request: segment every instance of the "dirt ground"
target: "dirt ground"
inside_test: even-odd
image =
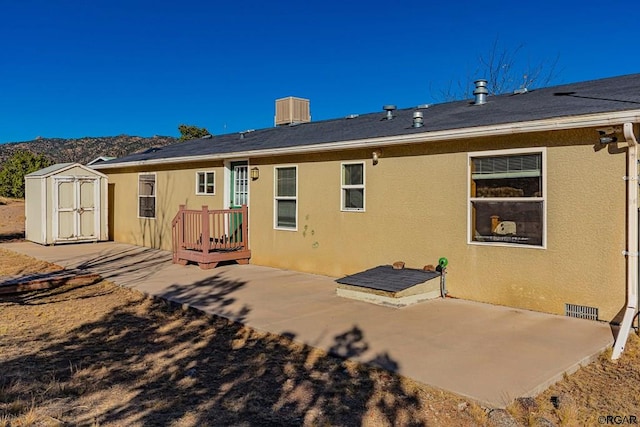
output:
[[[486,409],[463,397],[448,393],[381,370],[341,359],[277,335],[260,332],[229,321],[171,305],[97,278],[74,281],[54,289],[0,296],[0,426],[64,426],[68,425],[123,426],[167,425],[172,426],[510,426],[514,425],[567,426],[630,424],[640,419],[640,341],[634,334],[621,361],[611,362],[607,353],[536,397],[519,399],[506,410]],[[0,249],[0,282],[10,277],[53,271],[60,267]],[[22,232],[20,223],[10,225],[6,218],[21,218],[17,201],[0,206],[1,238],[17,239]],[[367,345],[353,336],[349,345]]]
[[[24,224],[25,220],[24,211],[24,200],[8,199],[0,197],[0,242],[6,242],[24,239]]]

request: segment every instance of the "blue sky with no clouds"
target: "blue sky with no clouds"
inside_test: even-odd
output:
[[[480,55],[489,51],[497,39],[501,48],[518,51],[519,66],[557,61],[557,84],[640,72],[640,56],[637,52],[640,35],[633,29],[640,12],[640,3],[634,0],[599,2],[543,0],[537,2],[403,1],[238,1],[234,2],[141,0],[0,0],[0,42],[2,47],[0,73],[0,143],[32,140],[38,136],[70,138],[89,136],[138,135],[178,135],[177,126],[182,123],[206,127],[213,135],[273,126],[274,100],[289,95],[310,98],[313,121],[381,110],[383,104],[395,104],[400,108],[435,102],[450,83],[482,76],[473,75]]]

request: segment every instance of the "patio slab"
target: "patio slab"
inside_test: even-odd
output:
[[[86,273],[95,273],[122,286],[191,306],[212,314],[223,316],[260,330],[291,335],[298,341],[366,363],[373,362],[424,383],[460,394],[492,407],[503,407],[517,397],[536,395],[554,382],[592,360],[614,342],[609,324],[454,299],[436,299],[400,309],[380,306],[338,297],[334,278],[252,265],[228,265],[204,271],[193,265],[185,266],[174,265],[168,252],[110,242],[51,246],[43,246],[28,242],[0,244],[4,248]]]

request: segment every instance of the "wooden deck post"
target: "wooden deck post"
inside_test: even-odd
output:
[[[202,251],[204,255],[208,254],[210,249],[210,240],[209,217],[209,213],[208,206],[204,205],[202,207],[201,219],[202,221],[201,231],[202,229]]]
[[[245,203],[241,206],[242,224],[242,241],[244,249],[248,249],[249,248],[248,239],[249,241],[248,228],[248,207]]]
[[[184,241],[184,213],[185,205],[179,205],[179,209],[177,214],[172,222],[172,230],[173,228],[172,237],[173,238],[172,245],[173,252],[172,259],[172,263],[178,263],[179,261],[177,254],[178,250],[182,248]]]

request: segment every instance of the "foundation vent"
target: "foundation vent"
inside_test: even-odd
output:
[[[565,303],[565,315],[571,317],[592,320],[598,320],[598,308],[572,304]]]

